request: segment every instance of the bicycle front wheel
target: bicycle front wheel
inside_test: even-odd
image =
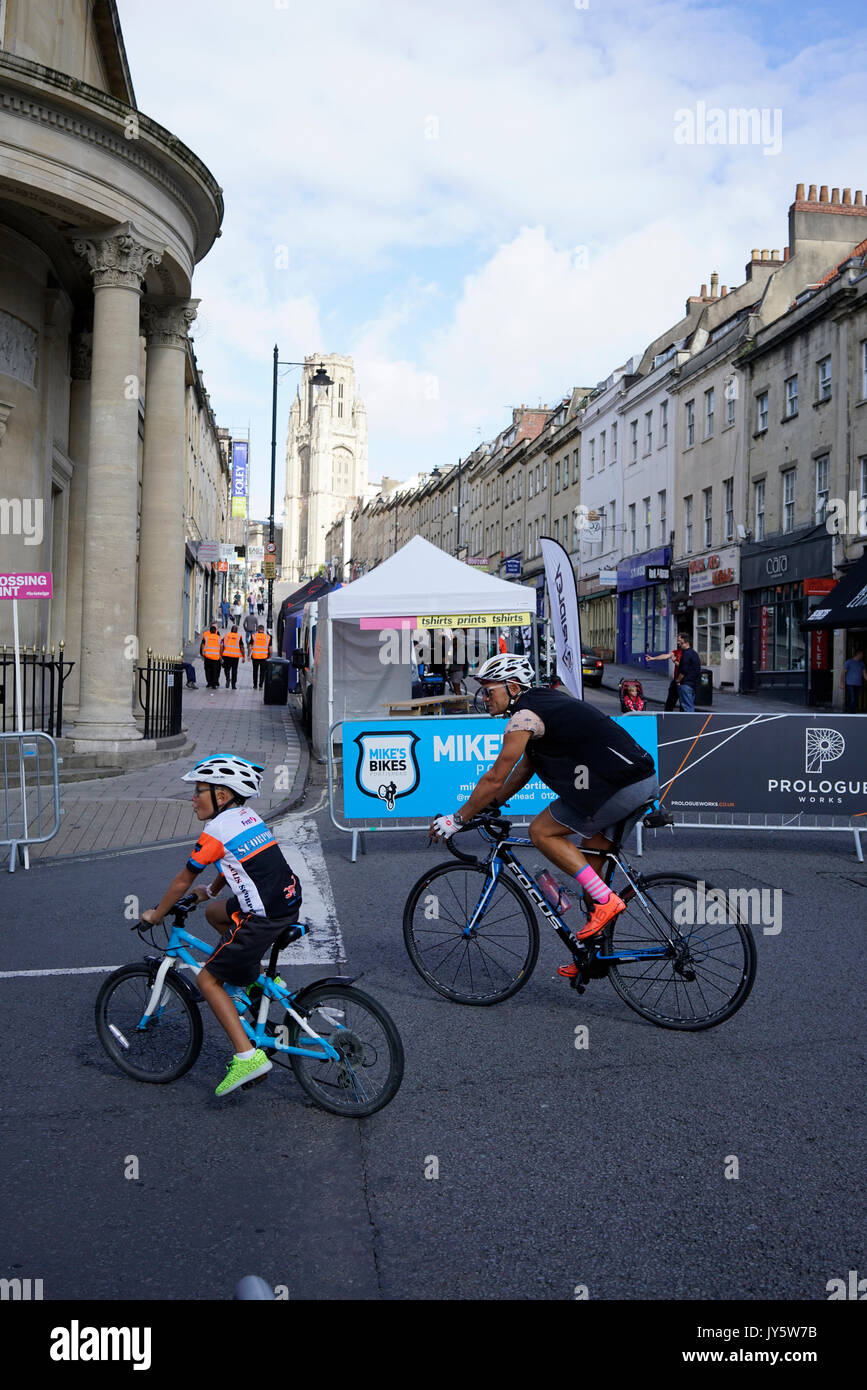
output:
[[[537,962],[539,947],[539,927],[531,907],[513,883],[501,874],[482,916],[470,935],[464,934],[490,876],[482,865],[444,864],[425,874],[412,888],[404,910],[403,929],[408,955],[421,977],[445,998],[466,1005],[493,1005],[513,996],[527,982]]]
[[[98,994],[95,1006],[95,1019],[98,1036],[110,1058],[131,1078],[149,1083],[166,1084],[184,1075],[196,1061],[202,1045],[203,1027],[199,1010],[170,970],[166,976],[161,997],[154,1012],[143,1028],[139,1027],[152,992],[154,974],[145,963],[125,965],[106,979]]]
[[[317,1034],[328,1041],[339,1054],[339,1061],[290,1054],[291,1066],[301,1087],[318,1106],[334,1114],[359,1118],[371,1115],[389,1103],[397,1092],[403,1076],[404,1056],[400,1034],[386,1010],[368,995],[352,986],[323,984],[308,991],[293,1006]],[[284,1018],[289,1045],[295,1047],[315,1044],[288,1012]]]
[[[659,873],[642,877],[639,883],[641,898],[632,887],[620,894],[628,908],[612,920],[609,939],[613,952],[639,951],[666,946],[668,955],[617,962],[609,967],[609,979],[620,996],[636,1013],[661,1027],[698,1032],[728,1020],[745,1003],[754,983],[757,956],[752,931],[727,894],[724,911],[719,903],[711,912],[707,897],[714,891],[707,883],[685,875]],[[606,945],[599,950],[602,956],[611,953]]]

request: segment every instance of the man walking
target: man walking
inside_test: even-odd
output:
[[[863,650],[859,649],[844,662],[844,668],[841,674],[841,686],[845,686],[846,713],[859,713],[861,693],[865,680],[865,667]]]
[[[681,712],[694,712],[697,688],[701,675],[701,664],[697,652],[693,649],[689,635],[682,632],[678,639],[681,651],[681,656],[677,671],[676,683],[677,683]]]
[[[203,660],[207,687],[212,690],[219,687],[219,681],[221,657],[221,641],[216,623],[213,623],[207,631],[203,633],[200,648],[200,654]]]
[[[258,625],[257,620],[254,614],[247,612],[244,617],[243,624],[247,654],[249,657],[254,634],[255,634]]]
[[[260,687],[264,688],[265,675],[263,667],[265,662],[270,655],[271,647],[271,637],[266,632],[264,626],[260,624],[257,631],[252,639],[251,649],[251,658],[254,690]]]
[[[232,629],[221,641],[220,645],[224,671],[226,688],[231,687],[234,691],[237,687],[237,672],[239,660],[245,661],[246,657],[237,625],[233,625]]]
[[[230,607],[228,600],[224,598],[220,604],[222,623],[223,630],[228,626]]]

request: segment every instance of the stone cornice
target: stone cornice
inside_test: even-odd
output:
[[[74,251],[85,259],[92,273],[94,289],[109,287],[130,289],[140,292],[143,281],[150,267],[159,264],[163,252],[145,244],[132,223],[109,229],[106,235],[95,233],[77,237],[74,242]]]
[[[177,178],[173,178],[158,156],[180,167],[200,189],[211,206],[216,236],[224,213],[222,190],[203,162],[173,134],[137,110],[83,82],[13,54],[0,51],[0,112],[18,115],[58,129],[96,144],[142,171],[155,182],[166,188],[207,237],[211,229],[202,225],[201,211]],[[210,244],[210,239],[196,259],[201,259]]]

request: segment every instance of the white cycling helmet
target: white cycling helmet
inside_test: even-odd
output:
[[[259,795],[264,767],[248,761],[233,754],[214,754],[200,761],[181,779],[188,782],[199,782],[228,788],[244,799]]]
[[[529,660],[526,656],[504,653],[495,655],[485,662],[478,672],[476,677],[478,681],[504,682],[514,681],[526,688],[532,687],[535,681],[535,673]]]

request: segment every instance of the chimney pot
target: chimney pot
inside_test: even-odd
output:
[[[702,283],[700,289],[700,298],[705,299],[707,296],[707,285],[704,283]]]
[[[859,207],[864,205],[863,200],[863,194],[861,190],[856,190],[854,202],[854,205]]]
[[[727,293],[727,288],[724,284],[721,288],[721,297],[725,297]]]
[[[757,248],[753,248],[751,252],[751,260],[755,261],[760,259],[760,253]]]
[[[764,262],[769,259],[769,252],[767,248],[761,250],[761,258]]]
[[[787,245],[784,249],[784,262],[788,261],[790,257],[790,249]]]
[[[771,253],[771,259],[775,261],[779,260],[779,249],[773,249]]]
[[[839,205],[840,201],[840,189],[836,187],[832,188],[831,199],[831,203],[835,205]]]
[[[713,272],[711,276],[711,296],[715,298],[718,297],[718,289],[719,281],[717,272]]]
[[[828,185],[821,185],[819,192],[819,203],[828,203]]]
[[[796,187],[795,201],[805,201],[805,185],[802,183],[798,183]]]
[[[844,206],[851,206],[852,199],[851,198],[851,188],[843,188],[842,202]]]
[[[817,196],[817,185],[810,185],[808,197],[807,201],[812,202],[818,201]]]

